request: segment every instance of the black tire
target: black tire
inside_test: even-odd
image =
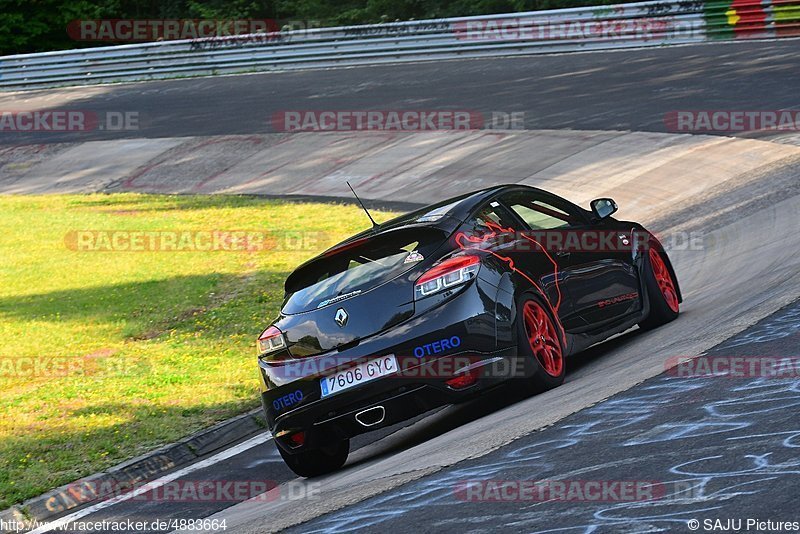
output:
[[[523,293],[517,301],[517,331],[518,353],[524,360],[528,369],[534,368],[532,374],[525,379],[524,388],[528,393],[536,394],[554,388],[564,383],[566,366],[565,359],[565,349],[561,337],[561,331],[558,327],[549,307],[543,303],[541,299],[530,293]],[[556,373],[552,368],[548,371],[535,353],[529,337],[528,327],[526,324],[525,309],[528,302],[540,309],[549,324],[553,335],[548,337],[543,343],[553,352],[557,351],[560,357],[560,365]]]
[[[299,476],[309,478],[326,474],[338,470],[345,464],[349,454],[349,440],[345,440],[321,449],[313,449],[292,454],[285,451],[282,447],[278,446],[279,451],[284,461],[291,470]]]
[[[639,323],[639,327],[645,330],[654,329],[676,319],[679,314],[679,305],[674,285],[674,280],[666,267],[664,260],[665,253],[658,248],[651,245],[649,252],[645,255],[644,280],[650,306],[649,314],[643,321]],[[671,281],[673,293],[672,297],[668,297],[657,279],[658,266],[654,269],[652,254],[656,254],[661,263],[661,268],[666,269],[665,273]],[[672,298],[672,306],[668,303],[668,298]]]

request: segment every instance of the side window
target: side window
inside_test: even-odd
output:
[[[473,218],[469,220],[465,226],[474,235],[480,237],[493,232],[500,232],[504,229],[510,228],[515,231],[518,229],[513,217],[509,216],[508,211],[497,202],[494,201],[487,204],[479,210]]]
[[[504,197],[503,200],[509,208],[515,212],[532,230],[546,230],[567,228],[581,225],[585,223],[583,217],[565,204],[543,199],[534,194],[522,192],[523,193],[512,193]]]

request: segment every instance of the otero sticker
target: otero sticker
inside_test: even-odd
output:
[[[457,348],[461,345],[461,339],[457,336],[452,336],[452,337],[439,340],[430,343],[415,347],[414,350],[414,356],[421,358],[427,355],[438,354]]]
[[[303,393],[300,389],[295,391],[287,394],[272,401],[272,403],[275,410],[279,411],[286,408],[290,407],[302,401],[303,397]]]

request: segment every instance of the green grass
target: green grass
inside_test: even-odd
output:
[[[258,387],[254,343],[262,328],[278,314],[285,276],[298,264],[344,238],[369,226],[367,219],[357,207],[332,204],[301,204],[242,197],[120,195],[0,197],[0,460],[0,509],[166,444],[202,428],[258,406]],[[260,251],[168,252],[77,251],[70,248],[69,232],[86,230],[129,231],[247,230],[272,232],[281,248]],[[296,246],[296,233],[282,240],[282,232],[308,231],[311,239],[304,248]],[[386,220],[394,214],[375,212],[377,220]],[[47,363],[37,369],[28,364],[34,361]]]

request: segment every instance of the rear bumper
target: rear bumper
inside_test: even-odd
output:
[[[384,377],[337,394],[306,403],[282,415],[277,416],[270,428],[279,446],[288,452],[298,452],[305,449],[322,447],[336,440],[347,439],[372,430],[402,422],[438,407],[463,401],[481,392],[503,383],[515,376],[521,376],[527,371],[516,365],[516,349],[507,349],[499,352],[470,356],[471,366],[478,374],[476,383],[461,389],[455,389],[445,383],[453,376],[431,376],[439,374],[439,369],[463,369],[464,356],[454,355],[423,362],[408,375],[396,375]],[[302,447],[293,448],[289,443],[288,436],[299,431],[305,432],[306,438]],[[271,398],[266,391],[262,396],[262,402],[267,413],[274,412],[274,408],[269,405]],[[311,387],[319,389],[319,378],[306,381]]]

